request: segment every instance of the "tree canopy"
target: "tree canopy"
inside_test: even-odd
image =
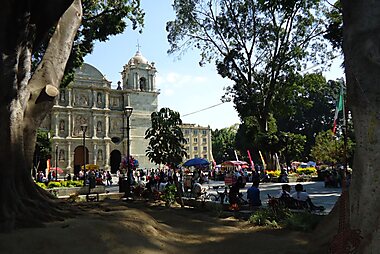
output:
[[[214,160],[215,160],[217,164],[218,164],[226,160],[232,159],[233,157],[232,155],[234,150],[236,149],[236,143],[235,138],[236,140],[237,125],[234,125],[227,128],[217,129],[214,131],[212,131],[212,148]]]
[[[111,36],[119,34],[125,31],[128,26],[128,21],[131,23],[132,29],[140,28],[140,32],[142,31],[145,13],[143,11],[140,7],[140,0],[115,0],[111,1],[91,0],[82,0],[83,10],[83,16],[82,21],[75,38],[72,51],[65,69],[65,75],[62,82],[62,86],[65,86],[71,82],[74,76],[74,69],[80,67],[82,64],[85,56],[93,51],[95,41],[106,42]],[[37,66],[41,60],[48,45],[49,39],[55,29],[53,27],[49,34],[50,36],[46,36],[34,54],[34,66]]]
[[[149,139],[149,144],[146,151],[146,155],[149,157],[150,161],[159,164],[168,164],[172,166],[178,165],[183,159],[186,155],[186,151],[184,147],[186,140],[183,135],[180,125],[183,124],[179,113],[168,108],[162,108],[157,112],[153,112],[151,115],[151,121],[152,125],[146,132],[145,139]]]
[[[268,120],[273,110],[273,101],[282,96],[279,91],[286,83],[288,75],[304,68],[309,62],[319,63],[324,62],[330,55],[322,34],[326,31],[323,25],[325,6],[322,2],[317,0],[297,1],[225,0],[217,1],[175,0],[173,6],[176,13],[176,19],[167,23],[168,39],[171,46],[169,53],[182,52],[192,47],[199,49],[201,53],[201,64],[214,60],[219,74],[234,81],[233,85],[228,88],[228,98],[232,98],[241,119],[251,116],[255,118],[261,131],[265,132],[268,128]]]

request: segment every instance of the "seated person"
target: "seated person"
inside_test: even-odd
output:
[[[254,207],[261,206],[260,191],[258,187],[259,185],[259,181],[257,180],[255,180],[250,188],[248,188],[247,193],[247,198],[249,202],[249,204],[251,208]]]
[[[238,177],[237,181],[230,189],[229,193],[229,197],[230,209],[233,210],[238,210],[239,208],[239,204],[238,206],[239,201],[240,189],[241,187],[242,189],[243,181],[242,176]]]
[[[296,185],[295,186],[295,190],[296,192],[292,194],[292,197],[296,200],[300,202],[300,207],[298,208],[305,208],[303,204],[307,204],[312,210],[324,210],[324,207],[322,206],[315,206],[312,202],[310,197],[308,193],[303,189],[303,185],[302,184],[298,184]]]
[[[290,195],[291,187],[289,184],[283,184],[282,187],[281,191],[279,193],[276,197],[277,198],[281,198],[285,197],[287,198],[292,196]]]
[[[199,182],[197,182],[195,183],[194,184],[192,189],[192,193],[193,197],[197,198],[201,196],[202,192],[202,186]]]
[[[291,188],[292,187],[288,184],[283,184],[282,187],[281,191],[274,197],[273,197],[268,194],[269,199],[268,201],[268,205],[278,207],[276,206],[281,206],[292,209],[296,209],[297,207],[297,201],[293,198],[292,198],[290,194]]]
[[[159,186],[158,191],[162,192],[163,191],[164,191],[165,188],[168,183],[169,182],[164,181],[166,182],[160,182],[158,188]]]

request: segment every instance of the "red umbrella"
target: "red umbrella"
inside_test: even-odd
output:
[[[57,173],[59,174],[63,174],[64,172],[62,168],[58,167],[57,168]],[[56,172],[56,168],[55,167],[51,167],[50,170],[51,171],[52,171]]]

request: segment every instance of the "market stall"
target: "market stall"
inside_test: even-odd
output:
[[[226,185],[231,186],[236,183],[238,177],[242,175],[243,181],[244,186],[246,182],[246,179],[242,171],[242,169],[248,168],[249,167],[247,162],[243,161],[226,161],[221,164],[221,169],[225,176],[224,178],[225,184]]]

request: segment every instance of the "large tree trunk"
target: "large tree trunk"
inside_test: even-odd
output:
[[[345,63],[347,90],[347,102],[352,112],[355,129],[356,144],[352,180],[349,190],[349,202],[345,213],[341,209],[332,213],[320,227],[319,235],[331,235],[333,232],[323,232],[323,226],[330,226],[336,235],[339,231],[341,239],[335,238],[339,244],[340,252],[334,253],[378,253],[380,248],[380,218],[379,214],[380,208],[380,203],[378,199],[380,195],[380,106],[380,7],[380,1],[358,0],[342,0],[343,9],[344,27],[343,47]],[[338,226],[338,220],[342,221],[342,215],[346,215],[347,220],[346,227]],[[341,197],[335,208],[343,202]],[[319,244],[324,242],[319,240]]]
[[[362,238],[359,248],[359,253],[378,253],[380,248],[380,233],[379,229],[380,223],[379,219],[380,203],[378,199],[380,195],[380,102],[380,1],[346,0],[343,3],[344,33],[343,48],[344,52],[349,103],[352,110],[355,129],[356,144],[355,153],[352,184],[350,188],[350,207],[351,217],[350,224],[352,229],[358,229]]]
[[[58,94],[59,85],[62,78],[67,60],[70,54],[74,38],[81,21],[82,12],[80,0],[75,0],[72,4],[67,0],[45,1],[17,1],[7,0],[2,6],[0,13],[0,130],[0,230],[4,231],[11,230],[16,226],[33,225],[61,216],[61,212],[56,209],[56,204],[46,192],[36,187],[30,174],[36,138],[36,130],[53,106],[53,100]],[[56,28],[42,61],[31,78],[31,60],[32,50],[37,40],[42,40],[40,32],[47,31],[55,24]],[[67,9],[67,2],[72,5]]]

